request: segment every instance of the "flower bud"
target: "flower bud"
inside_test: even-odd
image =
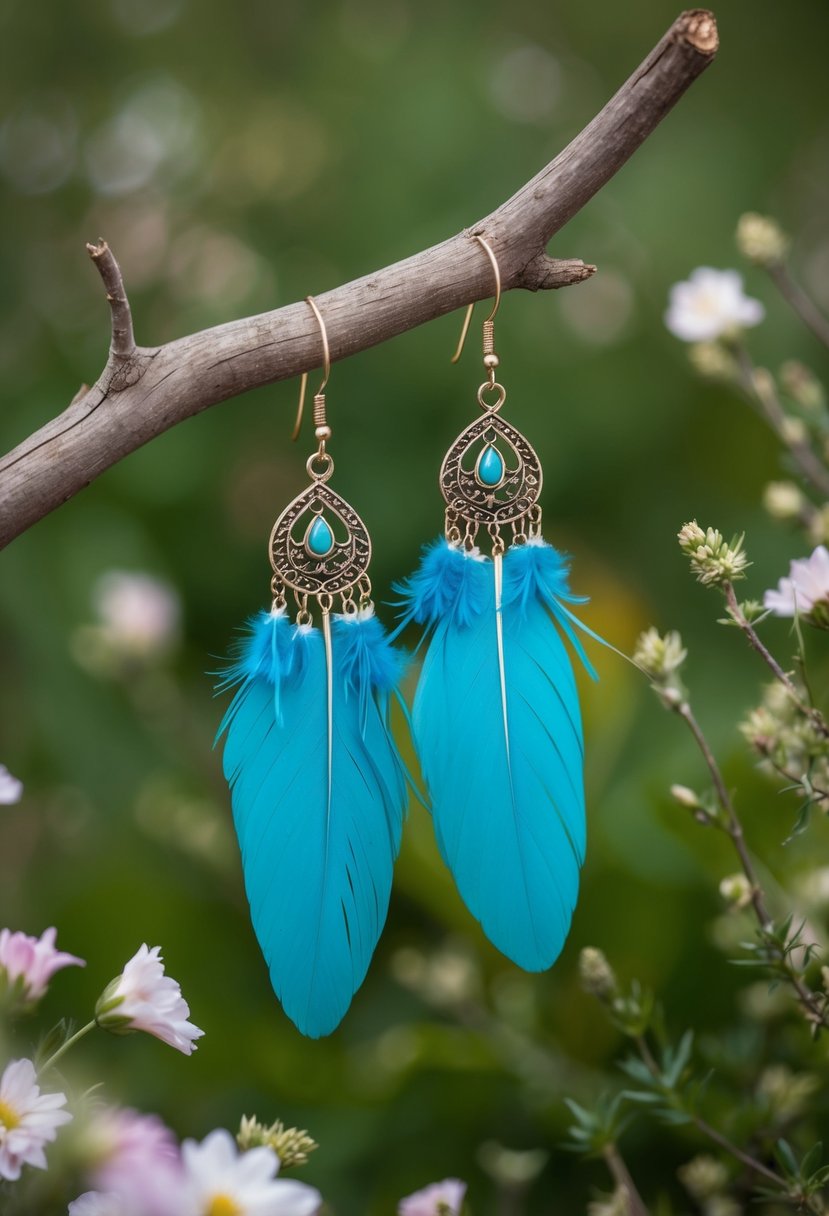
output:
[[[745,875],[740,872],[722,879],[719,885],[719,891],[724,900],[737,910],[744,908],[750,904],[753,892],[752,887]]]
[[[707,379],[732,381],[736,377],[737,369],[736,362],[726,346],[717,341],[694,343],[689,349],[688,356],[692,366],[699,375]]]
[[[236,1138],[239,1148],[244,1151],[261,1146],[272,1148],[279,1159],[281,1168],[287,1169],[306,1164],[310,1153],[316,1150],[318,1145],[306,1131],[292,1127],[286,1128],[280,1120],[276,1120],[272,1125],[266,1126],[253,1117],[243,1116]]]
[[[651,627],[640,635],[633,656],[633,661],[655,680],[662,680],[672,675],[680,669],[687,656],[687,650],[683,647],[681,635],[676,631],[670,631],[662,636],[655,627]]]
[[[819,411],[826,405],[826,395],[822,384],[812,371],[802,363],[796,360],[788,360],[780,367],[780,381],[784,391],[799,405],[813,414]]]
[[[805,423],[801,419],[790,416],[786,416],[782,421],[780,427],[780,435],[783,442],[790,446],[800,445],[804,443],[808,440],[808,430]]]
[[[772,517],[782,520],[796,519],[804,508],[805,502],[804,497],[800,489],[793,481],[775,481],[767,484],[763,494],[763,502],[766,509]]]
[[[783,260],[790,241],[776,220],[751,212],[743,215],[739,220],[736,233],[736,243],[741,254],[757,265],[764,267],[772,266]]]
[[[750,563],[743,549],[743,537],[736,537],[727,543],[717,529],[709,528],[704,532],[694,520],[682,526],[678,534],[680,548],[690,559],[691,568],[700,583],[706,586],[716,586],[742,578]]]
[[[694,810],[698,809],[701,804],[698,795],[688,787],[679,784],[675,784],[670,787],[670,794],[678,804],[683,807]]]
[[[728,1172],[724,1164],[712,1156],[705,1154],[699,1154],[679,1168],[677,1172],[681,1182],[695,1200],[705,1200],[723,1190],[728,1184]]]
[[[613,996],[617,989],[617,979],[603,952],[596,948],[587,947],[581,950],[579,961],[579,973],[582,986],[584,991],[601,999],[606,999]]]

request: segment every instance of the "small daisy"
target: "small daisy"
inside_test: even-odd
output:
[[[159,946],[150,949],[145,943],[125,966],[122,973],[107,986],[96,1007],[96,1020],[99,1026],[115,1033],[142,1031],[151,1034],[189,1056],[196,1048],[195,1040],[202,1036],[204,1032],[188,1021],[190,1010],[182,996],[180,986],[173,978],[166,976]]]
[[[72,1119],[71,1113],[63,1109],[67,1100],[63,1093],[42,1094],[37,1083],[35,1067],[29,1059],[13,1060],[6,1067],[0,1079],[0,1178],[12,1181],[19,1179],[24,1164],[46,1170],[45,1144],[55,1140],[58,1128]]]
[[[762,304],[744,293],[742,276],[736,271],[699,267],[692,272],[688,280],[674,284],[670,290],[669,306],[664,318],[666,326],[673,335],[683,341],[695,343],[713,341],[733,332],[759,324],[764,319],[765,311]]]
[[[276,1178],[280,1164],[274,1151],[266,1146],[240,1152],[233,1137],[224,1128],[211,1132],[200,1144],[190,1139],[182,1145],[182,1159],[190,1191],[190,1205],[186,1216],[312,1216],[319,1211],[323,1199],[317,1190],[301,1182]]]

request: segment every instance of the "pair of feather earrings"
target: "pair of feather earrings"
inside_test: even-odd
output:
[[[574,676],[563,637],[593,674],[574,629],[566,560],[541,537],[541,466],[533,447],[499,413],[507,394],[495,377],[493,322],[500,298],[500,269],[486,240],[476,237],[492,263],[496,282],[495,305],[484,325],[485,381],[477,392],[483,415],[462,431],[442,462],[439,484],[446,504],[445,535],[425,550],[419,569],[401,587],[401,630],[412,621],[421,625],[428,642],[410,720],[440,851],[467,906],[497,949],[527,971],[545,970],[556,960],[569,930],[585,848],[582,729]],[[311,484],[279,515],[270,537],[273,607],[254,619],[219,687],[237,689],[219,730],[254,928],[283,1008],[301,1032],[316,1039],[338,1026],[366,973],[386,918],[408,795],[408,775],[391,732],[389,717],[405,662],[374,614],[368,570],[372,547],[365,525],[350,505],[328,485],[333,470],[323,392],[330,368],[326,331],[315,302],[309,297],[323,337],[325,379],[313,402],[317,449],[306,462]],[[321,621],[317,628],[308,604],[315,601]],[[292,620],[287,606],[290,592],[298,608]],[[486,537],[491,553],[481,552],[478,537]]]

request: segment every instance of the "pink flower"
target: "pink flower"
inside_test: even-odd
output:
[[[149,948],[143,943],[139,950],[125,966],[122,973],[107,986],[96,1007],[96,1020],[101,1027],[116,1033],[143,1031],[156,1037],[189,1056],[196,1048],[195,1040],[205,1033],[188,1021],[190,1010],[182,996],[179,984],[165,974],[159,947]]]
[[[451,1178],[431,1185],[401,1200],[398,1209],[399,1216],[460,1216],[467,1187],[466,1183],[458,1179]]]
[[[161,655],[170,649],[177,636],[180,614],[179,596],[169,584],[147,573],[112,570],[101,576],[95,588],[94,598],[104,638],[115,653],[128,658],[146,659]]]
[[[241,1153],[235,1141],[228,1131],[220,1128],[210,1133],[200,1144],[192,1140],[185,1141],[182,1148],[182,1158],[189,1191],[189,1206],[181,1209],[181,1216],[208,1216],[212,1213],[225,1213],[234,1216],[312,1216],[319,1211],[323,1199],[318,1191],[304,1183],[276,1178],[280,1162],[271,1147],[257,1147]]]
[[[814,623],[825,625],[829,616],[829,551],[821,544],[813,552],[809,558],[795,560],[790,563],[789,577],[779,581],[777,590],[766,590],[763,605],[775,615],[783,617],[793,617],[797,615],[810,618]]]
[[[68,1111],[61,1109],[67,1103],[64,1093],[42,1094],[37,1084],[35,1068],[29,1059],[10,1061],[0,1078],[0,1177],[13,1182],[19,1178],[24,1164],[46,1170],[45,1144],[55,1140],[58,1128],[73,1118]]]
[[[94,1113],[84,1132],[84,1154],[90,1161],[89,1176],[96,1189],[107,1196],[116,1195],[129,1202],[145,1216],[178,1216],[178,1197],[182,1177],[179,1152],[175,1137],[158,1116],[143,1114],[130,1109],[102,1108]]]
[[[23,791],[23,783],[18,779],[13,776],[5,766],[0,764],[0,805],[11,805],[20,801]]]
[[[40,939],[6,929],[0,930],[0,976],[4,975],[10,987],[19,982],[26,1001],[38,1001],[44,994],[54,973],[67,966],[85,966],[84,960],[55,949],[56,929],[52,927],[44,932]]]

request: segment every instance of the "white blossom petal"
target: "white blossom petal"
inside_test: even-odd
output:
[[[669,294],[669,304],[665,316],[665,323],[670,332],[685,342],[704,342],[713,341],[732,331],[754,326],[764,320],[765,310],[761,302],[745,295],[742,278],[737,271],[698,267],[691,274],[688,280],[672,285]]]

